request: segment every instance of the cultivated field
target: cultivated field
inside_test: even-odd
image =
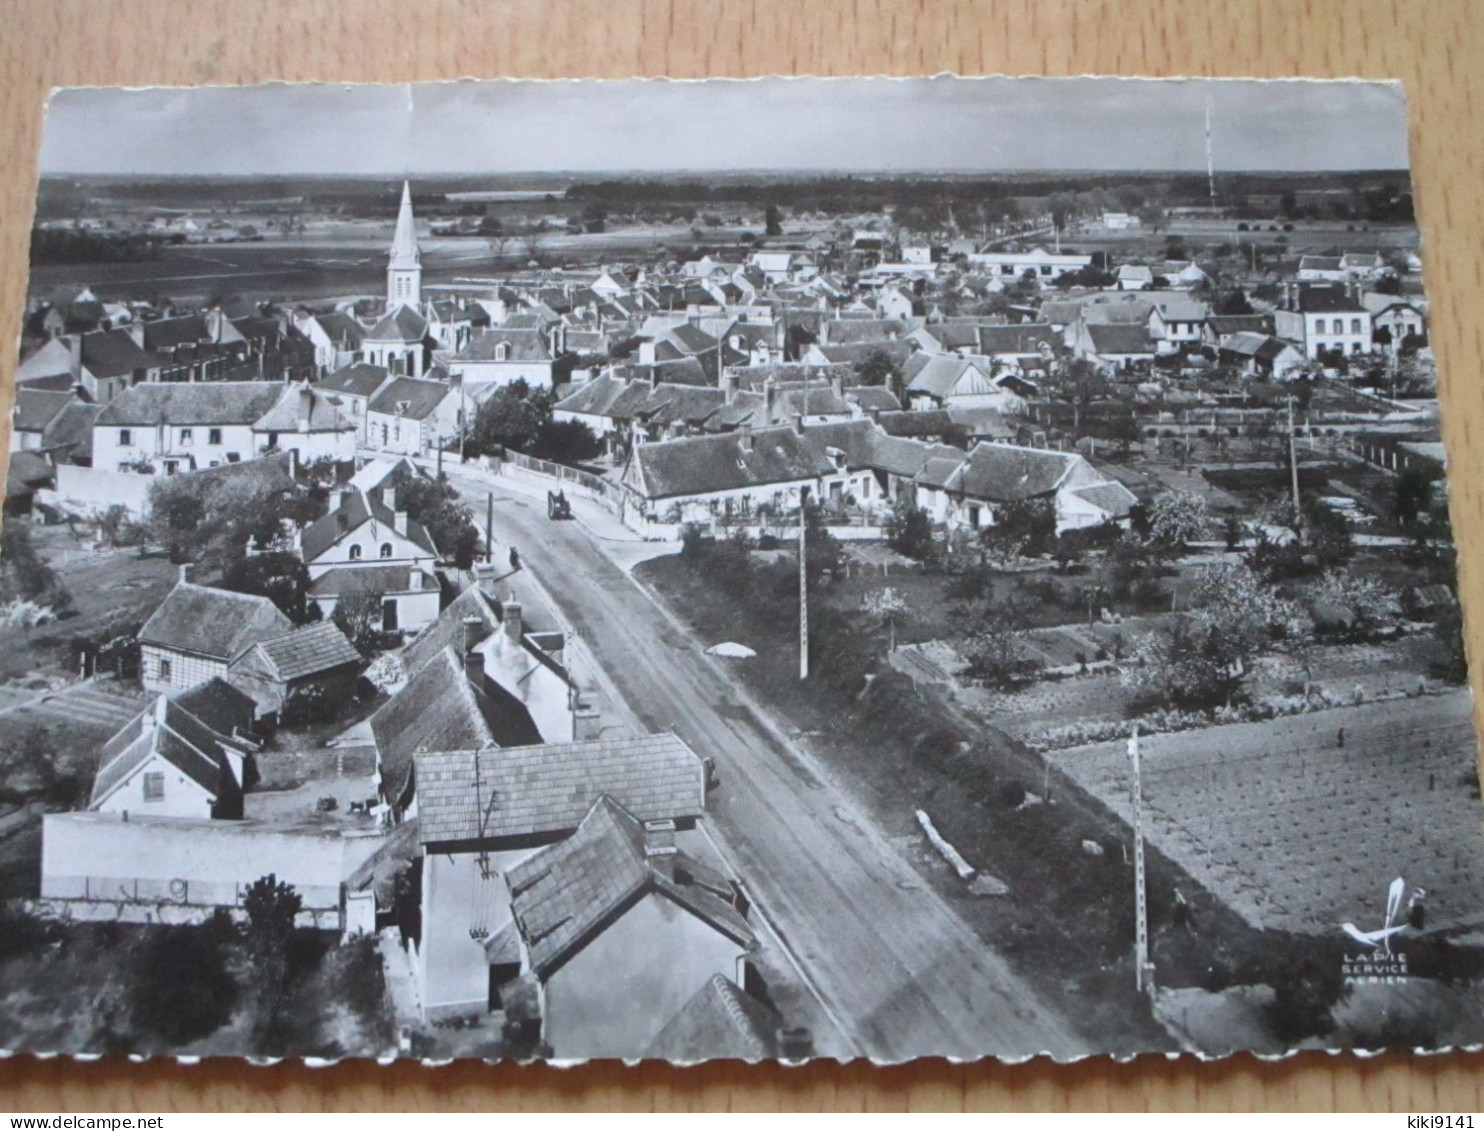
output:
[[[1398,876],[1427,891],[1428,928],[1441,930],[1484,922],[1484,849],[1470,693],[1464,689],[1443,695],[1391,701],[1143,739],[1145,828],[1149,841],[1255,927],[1311,933],[1335,932],[1345,921],[1379,927],[1388,884]],[[1130,817],[1129,765],[1124,741],[1066,750],[1052,756],[1055,764],[1125,819]]]

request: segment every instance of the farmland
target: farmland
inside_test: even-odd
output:
[[[1143,738],[1145,830],[1151,842],[1254,927],[1309,933],[1330,932],[1343,922],[1375,914],[1392,879],[1398,876],[1428,891],[1429,927],[1442,930],[1478,924],[1484,916],[1484,831],[1479,828],[1475,739],[1467,690],[1440,695],[1373,703],[1273,720]],[[1122,741],[1066,750],[1052,756],[1053,764],[1127,820],[1131,817],[1128,760]]]

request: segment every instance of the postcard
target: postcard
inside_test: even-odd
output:
[[[575,81],[56,90],[48,103],[17,364],[0,569],[0,1050],[48,1054],[255,1058],[907,1060],[1451,1047],[1484,1044],[1484,824],[1402,88],[1377,82],[940,78]]]

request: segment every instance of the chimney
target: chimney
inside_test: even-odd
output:
[[[765,420],[767,424],[773,423],[776,397],[776,389],[774,379],[770,376],[765,379],[763,385],[765,416]]]
[[[471,649],[463,655],[463,665],[466,678],[470,684],[476,687],[482,687],[485,675],[484,658],[480,652]]]
[[[656,365],[650,369],[649,378],[649,385],[652,390],[658,389],[660,382],[660,373]]]
[[[651,340],[639,342],[638,353],[638,360],[640,365],[652,365],[655,361],[655,342]]]
[[[878,407],[875,407],[870,410],[870,416],[873,423],[879,424],[879,422],[882,410]]]
[[[406,537],[408,533],[408,516],[406,511],[399,510],[393,512],[394,516],[394,529],[400,535]]]
[[[794,413],[794,426],[795,430],[798,435],[803,435],[805,431],[805,419],[803,413]]]
[[[572,740],[578,742],[592,741],[601,737],[602,726],[600,713],[596,708],[589,705],[585,698],[574,714]]]
[[[523,632],[522,606],[514,600],[508,600],[502,604],[502,623],[507,639],[513,643],[520,644]]]
[[[181,563],[178,567],[178,583],[183,584],[188,582],[188,575],[189,563]]]
[[[679,852],[675,843],[676,824],[670,818],[644,821],[644,850],[646,861],[651,867],[673,878],[675,858]]]
[[[753,449],[753,439],[750,422],[744,422],[741,426],[739,432],[739,448],[744,453],[750,453]]]
[[[385,486],[382,491],[382,502],[389,510],[396,511],[396,491],[394,486]]]
[[[734,372],[726,372],[723,377],[724,398],[726,405],[734,403],[740,382],[739,376]]]
[[[477,616],[464,617],[461,623],[462,639],[462,646],[465,653],[469,652],[481,639],[479,632],[483,625],[482,619]]]
[[[299,390],[298,419],[298,432],[307,433],[310,427],[314,395],[306,380]]]
[[[299,453],[297,447],[290,447],[288,450],[289,472],[290,477],[297,480],[299,476]]]
[[[69,355],[69,371],[74,378],[80,376],[82,367],[82,336],[78,334],[67,334],[64,339],[66,343]]]
[[[843,374],[837,372],[832,379],[831,383],[834,394],[838,398],[843,399],[844,393],[844,379]]]
[[[411,591],[420,591],[423,587],[423,572],[419,567],[415,566],[409,570],[408,581],[408,589]]]

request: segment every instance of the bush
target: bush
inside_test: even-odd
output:
[[[227,969],[223,948],[206,928],[182,927],[151,928],[138,957],[129,990],[130,1019],[141,1034],[155,1038],[170,1048],[177,1048],[209,1035],[228,1021],[239,996],[238,986]]]

